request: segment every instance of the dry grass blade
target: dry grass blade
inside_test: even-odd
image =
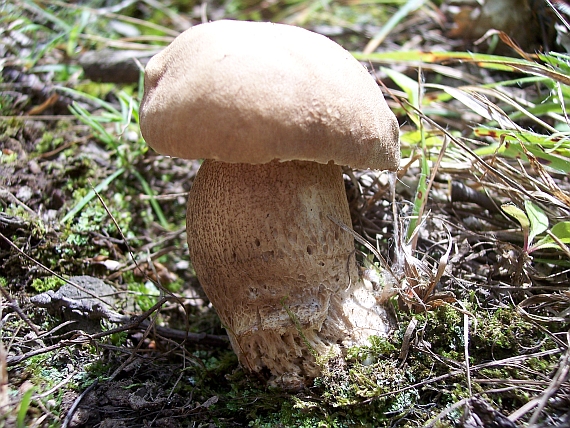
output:
[[[529,425],[532,426],[538,422],[538,420],[547,404],[549,399],[559,392],[559,390],[563,383],[567,381],[570,370],[570,352],[568,348],[561,359],[557,370],[553,377],[552,381],[548,387],[543,393],[537,404],[537,406],[529,421]]]
[[[538,174],[541,179],[544,186],[546,187],[547,193],[557,198],[565,205],[570,209],[570,195],[563,191],[559,187],[534,155],[530,153],[524,144],[521,144],[521,148],[523,149],[533,168]]]
[[[471,372],[469,358],[469,324],[470,326],[469,319],[469,314],[463,314],[464,336],[464,354],[465,362],[466,374],[468,393],[471,398],[473,394],[472,390],[471,377]]]
[[[3,298],[7,301],[11,309],[15,311],[18,315],[32,330],[38,336],[40,333],[37,327],[21,309],[18,304],[9,294],[4,288],[3,284],[0,284],[0,293]],[[0,310],[0,316],[3,312]],[[1,233],[0,237],[4,237]],[[0,309],[2,308],[0,305]]]
[[[77,408],[80,403],[90,392],[92,390],[97,386],[99,380],[95,380],[89,387],[84,390],[74,402],[67,414],[61,426],[63,428],[67,428],[71,422],[74,414]]]
[[[552,238],[557,244],[560,250],[565,254],[568,259],[570,259],[570,249],[559,237],[555,235],[549,230],[546,232],[550,238]]]
[[[529,359],[555,355],[562,353],[562,349],[551,350],[512,357],[471,366],[472,373],[478,372],[480,370],[493,367],[500,367],[511,366],[516,368]],[[427,379],[413,384],[400,389],[394,390],[384,394],[379,395],[377,398],[383,398],[395,394],[431,384],[465,373],[465,367],[458,369],[450,370],[445,374]],[[507,383],[512,381],[509,379],[503,379],[502,382]],[[523,382],[528,383],[528,380]]]
[[[418,319],[413,318],[408,325],[405,331],[400,352],[398,358],[402,361],[402,365],[407,358],[410,348],[410,343],[414,332],[418,324]]]
[[[497,284],[505,288],[508,298],[498,300],[503,308],[514,304],[518,313],[544,335],[545,340],[565,350],[568,346],[560,338],[560,329],[568,320],[567,283],[568,250],[566,229],[558,225],[554,235],[548,228],[570,219],[567,174],[570,170],[570,153],[567,142],[568,123],[565,103],[568,98],[567,55],[561,55],[560,60],[542,55],[522,55],[523,59],[503,58],[470,53],[406,52],[401,51],[357,56],[375,62],[395,60],[414,68],[422,66],[422,61],[450,64],[455,61],[503,71],[524,73],[531,77],[484,85],[424,84],[426,91],[421,105],[399,102],[404,113],[418,117],[427,125],[418,131],[417,126],[405,126],[402,140],[410,159],[421,142],[417,134],[423,132],[422,138],[431,139],[430,162],[443,165],[439,172],[468,190],[457,197],[459,186],[455,185],[455,193],[449,210],[457,210],[457,220],[463,227],[458,234],[458,224],[449,223],[454,242],[458,244],[462,234],[470,236],[485,252],[468,256],[454,256],[465,264],[486,254],[498,254],[498,259],[491,262],[491,275],[476,279],[490,285]],[[547,250],[538,252],[532,247],[532,257],[527,257],[521,234],[497,208],[506,201],[525,208],[530,202],[544,212],[544,227],[535,226],[531,239],[551,235]],[[560,400],[566,403],[567,362],[564,357],[559,364],[559,372],[553,382],[538,382],[527,392],[538,398],[530,400],[521,416],[536,408],[532,422],[543,418],[547,407],[552,411],[550,398],[559,393]],[[478,123],[473,134],[464,124],[447,118],[445,114],[461,112],[459,104],[469,109],[468,119]],[[441,141],[440,135],[446,135],[450,146],[441,162],[436,160]],[[510,390],[524,389],[522,380],[507,377],[501,381]],[[495,309],[478,307],[476,311],[471,311],[475,320],[480,319],[484,312],[493,313]],[[466,374],[465,388],[470,395],[472,382],[485,383],[482,378],[472,379]],[[464,316],[464,346],[473,341]],[[409,294],[410,301],[421,301],[421,286],[415,283],[415,295]],[[419,268],[408,261],[407,279],[418,274]],[[478,221],[483,232],[474,232],[465,220],[466,216],[471,222]],[[533,294],[548,289],[563,291],[558,294]],[[485,209],[484,213],[467,207],[474,203]],[[492,294],[485,298],[493,301],[497,296]],[[465,348],[465,355],[477,352]],[[499,370],[508,372],[508,363]],[[504,394],[504,389],[488,393]],[[493,274],[501,279],[493,283]],[[435,111],[430,115],[424,115],[424,111]],[[439,267],[445,266],[443,255]],[[565,238],[552,238],[556,233]],[[483,236],[491,239],[482,243]],[[553,275],[543,274],[543,269]],[[500,35],[508,43],[514,43]],[[394,79],[400,87],[401,81]],[[521,285],[526,288],[523,295]]]
[[[520,309],[525,311],[525,316],[539,323],[566,323],[570,322],[570,291],[565,290],[561,292],[549,294],[537,294],[527,298],[520,302],[518,306]],[[526,309],[532,309],[533,313],[529,313]],[[542,313],[545,315],[538,315],[538,313]]]
[[[377,249],[372,246],[369,242],[355,232],[350,228],[338,220],[329,215],[327,217],[334,223],[346,232],[352,235],[354,239],[367,248],[377,259],[382,265],[382,268],[386,270],[396,282],[399,280],[392,270],[390,265],[383,256],[379,253]]]

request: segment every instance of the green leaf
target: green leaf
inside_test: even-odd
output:
[[[517,220],[520,224],[523,230],[528,233],[530,226],[530,222],[528,217],[524,211],[516,206],[512,204],[501,204],[501,209],[506,213]]]
[[[419,85],[417,80],[412,79],[406,75],[400,72],[387,68],[382,68],[382,71],[386,72],[389,77],[403,90],[405,91],[408,96],[409,101],[414,107],[419,108],[419,101],[418,97],[419,91]]]
[[[528,200],[525,200],[525,207],[526,213],[530,221],[530,227],[528,240],[530,244],[536,236],[544,232],[548,229],[549,223],[548,218],[544,212],[540,207]]]
[[[410,130],[412,131],[403,132],[400,137],[400,142],[409,146],[416,146],[422,144],[422,138],[426,139],[425,140],[426,148],[434,148],[439,149],[444,145],[444,140],[440,136],[436,135],[428,134],[420,130]]]
[[[490,55],[467,52],[440,52],[434,51],[428,52],[416,51],[395,50],[381,53],[368,53],[354,52],[353,54],[358,60],[379,63],[393,64],[397,62],[408,62],[443,63],[457,62],[466,63],[473,63],[482,68],[507,71],[519,73],[525,73],[529,75],[549,78],[566,85],[570,85],[570,77],[565,74],[553,70],[551,66],[540,64],[534,61],[503,56]]]
[[[25,418],[30,405],[32,396],[35,388],[31,388],[23,394],[20,404],[16,419],[16,428],[26,428]]]
[[[551,228],[551,233],[559,239],[562,243],[566,244],[570,244],[570,221],[567,221],[558,223]],[[555,248],[560,248],[558,244],[554,240],[551,236],[547,235],[536,243],[532,248],[531,251],[538,249]]]
[[[523,247],[524,251],[529,251],[529,242],[530,221],[528,217],[524,211],[513,204],[501,204],[501,209],[506,213],[517,220],[521,226],[523,231],[524,238],[524,242]]]

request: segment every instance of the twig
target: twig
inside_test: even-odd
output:
[[[81,336],[73,339],[59,342],[53,345],[38,349],[35,349],[24,354],[12,356],[9,355],[6,360],[6,363],[8,367],[12,366],[34,356],[38,355],[59,349],[68,346],[79,344],[84,344],[89,342],[92,339],[86,335]]]
[[[52,388],[40,394],[36,394],[31,398],[34,399],[34,400],[50,396],[53,393],[57,391],[63,387],[66,384],[71,381],[74,376],[79,372],[75,371],[72,373],[65,379],[56,385]]]
[[[183,309],[186,315],[185,322],[186,331],[189,331],[189,317],[188,310],[185,306],[180,297],[177,296],[161,284],[159,275],[158,275],[152,262],[152,258],[149,256],[146,261],[153,271],[156,281],[155,281],[162,293],[168,295],[178,302]],[[95,193],[98,199],[113,222],[117,230],[127,247],[130,256],[137,268],[140,268],[137,262],[132,249],[127,239],[119,225],[106,204],[104,200],[98,192],[96,188],[92,186],[92,189]],[[158,310],[162,305],[154,305]],[[148,335],[148,328],[145,332],[145,336]],[[147,276],[147,280],[153,280]],[[142,268],[140,272],[144,272]],[[164,298],[160,299],[165,301]],[[139,344],[142,344],[142,340]]]
[[[32,329],[36,336],[40,336],[42,334],[39,330],[35,325],[29,318],[22,310],[19,306],[16,301],[14,301],[7,291],[0,284],[0,292],[3,296],[9,303],[9,305],[27,325]],[[0,235],[4,236],[0,232]]]
[[[34,218],[37,218],[37,213],[30,208],[24,203],[21,201],[9,191],[1,187],[0,188],[0,198],[4,198],[8,199],[13,203],[23,208],[28,214]]]
[[[535,398],[526,403],[510,415],[507,418],[513,422],[515,422],[523,416],[528,412],[538,405],[538,404],[540,400],[541,399]]]
[[[48,159],[53,157],[59,153],[77,144],[82,144],[89,141],[89,139],[94,136],[91,134],[76,140],[70,141],[60,145],[55,149],[48,152],[43,153],[37,156],[37,159]]]
[[[83,398],[89,393],[96,387],[98,383],[98,379],[95,380],[89,387],[85,389],[75,401],[69,410],[60,428],[67,428],[72,419],[74,414]]]
[[[151,323],[145,320],[154,312],[166,301],[166,297],[164,297],[152,307],[141,315],[119,327],[92,335],[88,335],[81,331],[78,332],[79,336],[72,339],[60,341],[56,344],[39,349],[35,349],[24,354],[13,356],[8,356],[6,362],[7,366],[13,366],[31,357],[73,345],[80,345],[117,333],[138,328],[148,329]],[[160,335],[189,342],[219,347],[227,347],[229,343],[229,339],[225,336],[221,336],[208,334],[198,334],[185,331],[175,330],[157,326],[155,331]]]
[[[44,121],[53,121],[68,120],[72,120],[76,117],[70,114],[68,115],[40,115],[36,116],[24,115],[18,116],[20,115],[8,115],[10,116],[2,115],[0,117],[0,121],[15,120],[13,119],[24,121],[24,120],[37,121],[41,120]]]

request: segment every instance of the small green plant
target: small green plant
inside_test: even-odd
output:
[[[146,311],[156,304],[160,291],[156,288],[152,282],[143,283],[135,282],[129,282],[128,286],[128,290],[135,296],[135,301],[142,311]]]
[[[40,293],[46,292],[52,290],[57,290],[66,283],[60,278],[52,276],[45,278],[37,278],[32,281],[31,287],[36,291]]]
[[[64,143],[63,137],[55,137],[51,132],[45,132],[42,136],[41,140],[37,144],[35,148],[35,152],[39,154],[46,153],[56,148]]]
[[[18,154],[15,152],[3,153],[3,151],[0,151],[0,164],[10,164],[16,162],[18,159]]]
[[[524,237],[523,250],[528,254],[540,249],[552,248],[561,249],[561,245],[570,243],[570,222],[566,221],[557,223],[552,227],[547,235],[535,242],[534,241],[536,237],[548,231],[549,225],[549,221],[547,216],[541,208],[529,200],[524,201],[525,208],[524,210],[513,204],[505,204],[501,205],[501,209],[515,219],[521,226]]]

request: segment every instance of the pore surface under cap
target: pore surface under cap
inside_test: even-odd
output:
[[[397,169],[399,161],[398,123],[389,109],[377,84],[364,67],[339,45],[325,37],[298,27],[279,24],[236,21],[217,21],[196,26],[184,32],[163,51],[151,59],[145,70],[145,94],[141,106],[141,130],[148,144],[160,153],[183,158],[206,158],[232,163],[262,164],[274,160],[302,160],[349,165],[356,168]]]

